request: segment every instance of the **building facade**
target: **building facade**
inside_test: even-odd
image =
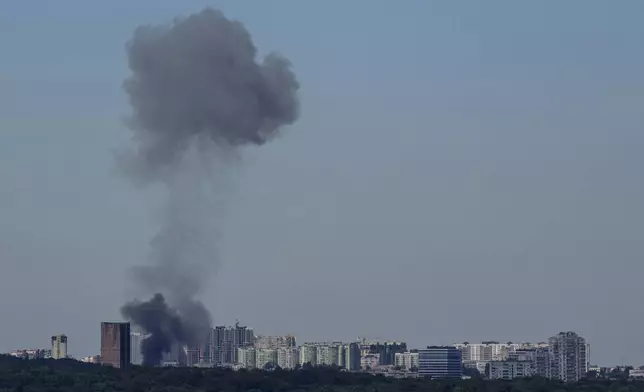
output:
[[[361,369],[365,370],[369,370],[377,368],[380,364],[380,358],[379,354],[366,354],[368,355],[363,355],[361,358]]]
[[[576,382],[585,377],[588,370],[589,360],[588,352],[589,348],[584,338],[570,331],[568,332],[561,332],[557,335],[550,338],[548,350],[549,350],[549,378],[557,379],[566,382]]]
[[[62,334],[63,335],[56,335],[51,337],[51,359],[63,359],[68,357],[67,346],[68,339],[66,335]]]
[[[306,344],[299,347],[300,363],[302,365],[308,364],[313,366],[317,366],[317,347],[312,344]]]
[[[325,344],[323,345],[318,345],[316,348],[317,352],[316,353],[317,362],[315,363],[319,366],[338,366],[339,352],[340,352],[339,348],[342,344]]]
[[[261,335],[255,337],[254,342],[254,347],[257,349],[263,348],[264,349],[270,348],[273,349],[293,347],[296,347],[296,339],[294,335],[276,336]]]
[[[101,346],[100,355],[102,364],[119,368],[125,368],[129,367],[131,360],[131,340],[130,323],[104,322],[101,325]]]
[[[273,366],[277,365],[278,359],[278,354],[277,349],[255,349],[256,355],[256,367],[259,369],[263,369],[269,366]]]
[[[345,345],[344,348],[345,355],[344,356],[344,368],[349,371],[356,371],[360,370],[361,364],[361,360],[360,347],[358,343],[353,342]]]
[[[395,353],[395,366],[400,368],[406,370],[418,369],[419,363],[419,356],[418,352],[407,352],[403,353]]]
[[[536,343],[525,342],[521,343],[515,343],[509,342],[505,343],[501,343],[497,341],[484,341],[480,343],[472,343],[466,342],[454,345],[457,348],[461,351],[463,360],[465,362],[478,362],[501,361],[509,358],[514,351],[521,350],[530,350],[540,348],[547,348],[549,344],[544,342]]]
[[[419,356],[419,361],[418,372],[420,377],[437,378],[458,378],[462,377],[461,351],[457,348],[453,346],[430,346],[425,349],[418,350]]]
[[[252,347],[247,347],[245,348],[237,348],[238,354],[238,362],[241,367],[248,369],[256,369],[256,349]]]
[[[490,361],[487,366],[486,373],[487,378],[492,379],[500,379],[509,380],[517,378],[528,377],[534,376],[536,373],[535,361],[531,360],[506,360],[502,361]]]
[[[277,349],[277,364],[280,368],[285,369],[295,369],[299,363],[299,350],[295,347],[283,347]]]
[[[403,353],[407,351],[407,345],[405,342],[397,341],[369,341],[365,339],[361,339],[360,343],[361,351],[361,355],[364,356],[368,354],[378,354],[379,356],[380,365],[394,365],[395,361],[395,353]]]
[[[237,353],[239,348],[253,347],[254,341],[254,337],[253,330],[245,326],[240,326],[238,322],[234,327],[218,326],[212,329],[209,340],[209,346],[210,362],[219,365],[230,365],[238,362]]]
[[[135,365],[142,365],[143,361],[142,352],[141,353],[142,344],[144,337],[143,333],[135,332],[131,332],[131,340],[130,344],[131,348],[131,353],[130,355],[131,363]]]

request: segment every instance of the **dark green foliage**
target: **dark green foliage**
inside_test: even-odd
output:
[[[576,384],[566,385],[556,381],[538,378],[509,381],[486,381],[480,378],[464,380],[445,380],[393,379],[361,373],[342,372],[332,368],[312,368],[306,365],[297,371],[274,370],[269,372],[257,371],[235,371],[224,369],[176,368],[148,368],[138,367],[122,370],[68,360],[24,360],[0,355],[0,392],[52,392],[56,391],[75,392],[110,392],[114,391],[133,392],[342,392],[571,392],[644,392],[644,383],[621,380],[612,381],[588,380]]]

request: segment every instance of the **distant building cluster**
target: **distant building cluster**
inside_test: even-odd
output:
[[[52,358],[51,354],[51,350],[47,349],[18,349],[20,350],[15,350],[7,354],[15,357],[25,359],[48,359]]]
[[[351,371],[359,371],[398,377],[459,378],[467,374],[477,373],[489,379],[510,379],[535,376],[557,379],[566,382],[576,382],[588,376],[589,372],[608,379],[611,375],[626,374],[632,378],[644,378],[644,369],[590,368],[590,348],[585,339],[574,332],[561,332],[544,342],[532,343],[520,343],[489,341],[478,343],[466,342],[449,346],[431,346],[411,351],[403,341],[372,341],[362,338],[355,341],[308,342],[298,345],[294,335],[255,335],[253,329],[237,324],[233,326],[217,326],[212,328],[207,342],[198,347],[181,347],[177,345],[164,355],[162,366],[230,367],[236,369],[295,369],[308,366],[329,366]],[[129,322],[103,322],[100,326],[100,354],[81,358],[83,362],[100,364],[120,368],[143,364],[141,349],[147,335],[132,330]],[[28,359],[69,359],[67,335],[59,334],[50,337],[51,349],[32,349],[16,350],[8,354],[16,357]]]
[[[589,370],[590,362],[590,347],[584,338],[573,332],[561,332],[544,342],[536,343],[502,343],[491,341],[479,343],[466,343],[454,345],[461,353],[464,367],[475,369],[490,379],[509,379],[532,376],[539,376],[561,380],[565,382],[575,382],[585,377]]]

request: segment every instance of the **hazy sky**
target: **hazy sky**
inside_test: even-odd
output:
[[[235,169],[235,185],[219,239],[221,263],[203,298],[219,325],[239,321],[265,333],[295,333],[301,341],[366,337],[407,340],[412,346],[482,340],[542,341],[562,330],[575,330],[590,340],[593,363],[644,363],[642,265],[644,228],[644,133],[644,2],[638,1],[360,1],[196,1],[24,2],[15,0],[0,4],[0,315],[0,350],[48,345],[51,334],[67,333],[73,356],[92,355],[99,351],[99,321],[120,319],[119,306],[133,294],[127,268],[142,261],[159,224],[154,207],[159,201],[158,189],[138,190],[114,174],[114,150],[127,143],[130,134],[121,123],[129,108],[120,84],[128,74],[124,44],[138,24],[163,22],[212,5],[246,24],[262,54],[277,49],[291,59],[301,84],[302,118],[274,143],[246,151],[244,163]]]

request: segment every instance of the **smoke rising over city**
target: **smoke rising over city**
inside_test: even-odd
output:
[[[256,61],[257,51],[249,33],[240,22],[229,20],[218,10],[207,9],[187,17],[175,19],[169,24],[138,27],[126,47],[131,74],[123,84],[133,111],[128,123],[133,133],[135,147],[119,157],[119,165],[126,175],[143,183],[156,182],[163,184],[167,192],[161,230],[151,242],[150,259],[146,264],[133,269],[133,277],[137,285],[154,297],[146,301],[135,300],[123,306],[122,315],[150,334],[141,347],[145,365],[158,365],[173,344],[199,344],[206,339],[211,323],[210,313],[198,299],[199,294],[212,275],[212,269],[218,262],[215,234],[221,226],[222,194],[226,193],[225,173],[242,145],[260,145],[276,136],[282,126],[293,123],[298,117],[297,92],[299,85],[287,59],[275,53],[268,54],[261,62]]]

